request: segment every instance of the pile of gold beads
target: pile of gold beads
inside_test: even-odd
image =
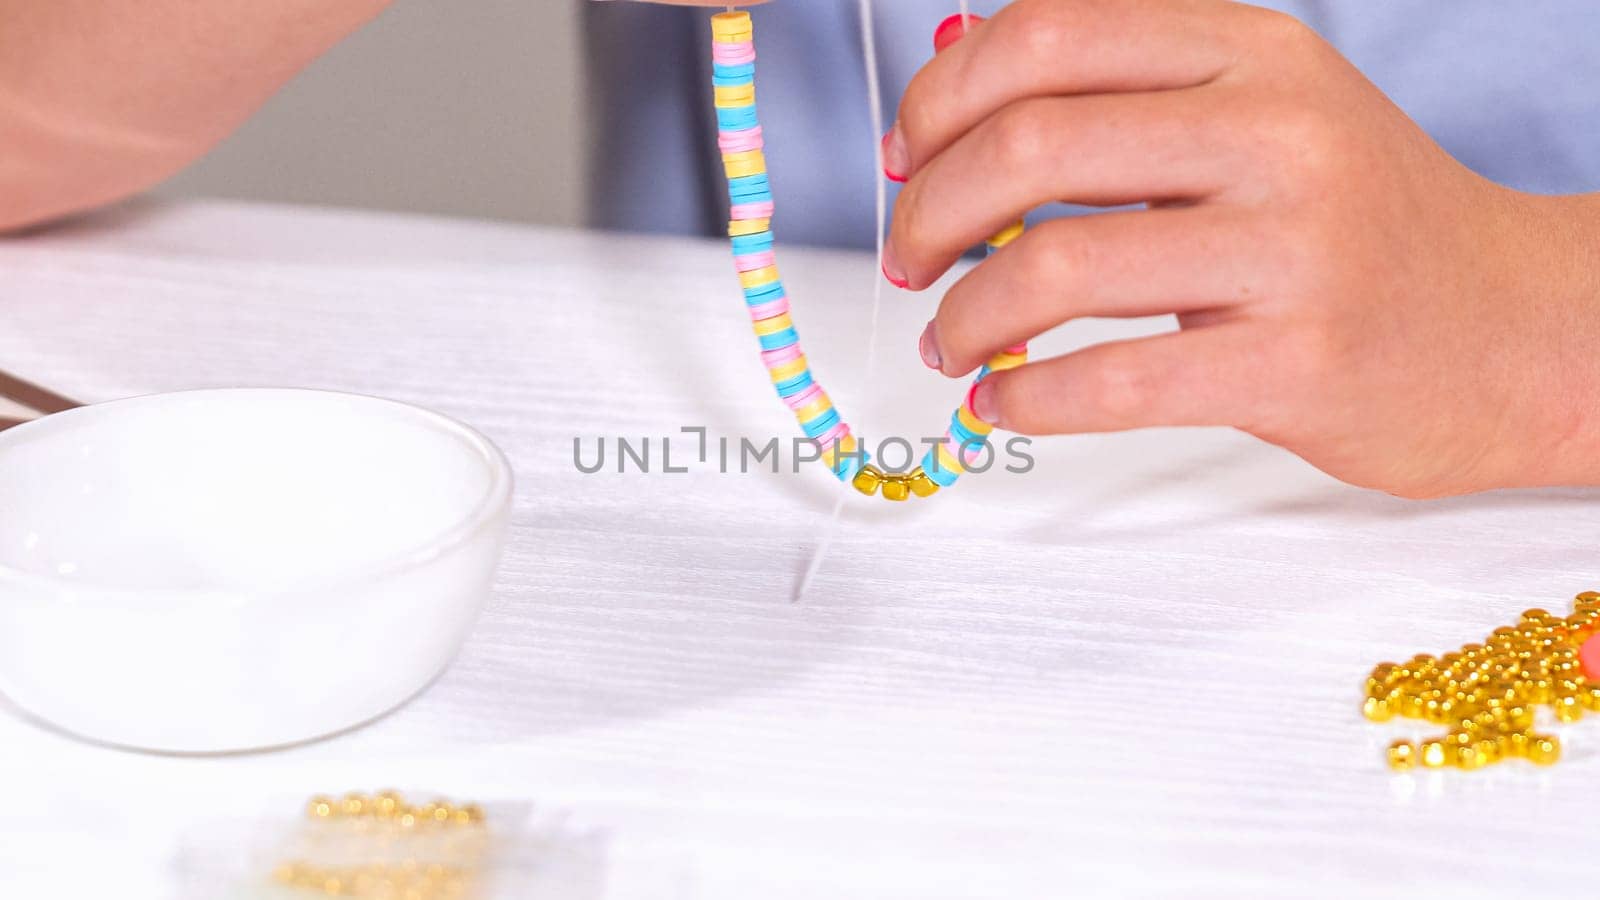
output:
[[[1518,757],[1543,766],[1556,762],[1562,753],[1558,737],[1536,731],[1536,710],[1547,705],[1559,723],[1578,721],[1586,710],[1600,712],[1600,676],[1600,672],[1585,672],[1600,656],[1600,591],[1578,594],[1572,614],[1564,617],[1538,608],[1525,611],[1516,624],[1497,628],[1481,643],[1464,644],[1459,650],[1435,656],[1421,653],[1405,663],[1380,662],[1366,679],[1363,712],[1368,719],[1381,723],[1398,716],[1446,727],[1445,734],[1418,742],[1399,740],[1388,746],[1388,765],[1395,770],[1450,767],[1471,770]]]
[[[938,492],[939,486],[926,473],[921,465],[906,473],[889,473],[870,463],[863,466],[852,480],[853,487],[865,496],[872,496],[881,489],[883,498],[897,502],[907,500],[913,494],[919,497],[928,497]]]
[[[313,825],[309,837],[314,847],[334,842],[335,834],[345,840],[346,857],[353,841],[356,854],[375,857],[369,861],[288,861],[274,868],[273,879],[279,886],[301,893],[380,900],[458,900],[471,896],[487,836],[485,813],[476,805],[456,805],[442,799],[413,807],[396,791],[384,791],[370,796],[354,792],[338,799],[321,795],[309,799],[304,813]],[[451,858],[419,859],[413,854],[395,852],[396,844],[448,837],[455,839],[443,846],[435,842],[427,846],[451,848]],[[319,841],[323,828],[341,828]]]
[[[307,803],[306,816],[315,821],[327,821],[343,819],[373,819],[392,822],[403,829],[434,824],[476,825],[485,822],[484,812],[476,805],[453,806],[449,801],[441,799],[416,807],[410,806],[398,792],[384,791],[370,797],[359,793],[350,793],[339,799],[323,796],[315,796]]]

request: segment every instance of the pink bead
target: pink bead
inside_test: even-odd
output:
[[[725,43],[721,42],[714,42],[712,46],[714,62],[725,65],[740,65],[755,62],[757,58],[754,42]]]
[[[1579,650],[1579,660],[1585,677],[1592,682],[1600,682],[1600,633],[1585,640]]]
[[[735,261],[738,271],[743,272],[750,271],[775,265],[775,251],[769,250],[751,254],[736,256]]]
[[[798,343],[777,349],[762,352],[761,357],[764,368],[773,368],[783,363],[790,362],[801,357],[803,353]]]
[[[734,205],[731,209],[731,218],[736,221],[772,218],[775,210],[773,201]]]
[[[1028,348],[1028,343],[1025,341],[1005,348],[1005,352],[1009,354],[1022,354],[1027,352]]]
[[[809,388],[795,395],[782,399],[793,409],[799,409],[813,401],[823,394],[820,384],[813,383]]]
[[[836,443],[841,442],[850,435],[850,427],[841,420],[834,428],[816,439],[817,445],[824,450],[828,450]]]
[[[720,151],[725,153],[754,151],[764,149],[764,139],[761,126],[756,126],[752,128],[736,131],[723,131],[719,132],[718,142]]]
[[[753,322],[777,316],[790,311],[789,301],[785,296],[774,301],[749,307],[749,311]]]

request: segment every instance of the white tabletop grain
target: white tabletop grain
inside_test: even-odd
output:
[[[506,449],[520,476],[512,540],[492,603],[456,665],[410,706],[354,733],[287,751],[212,759],[149,756],[89,746],[0,711],[0,883],[7,897],[172,897],[194,855],[222,854],[309,793],[396,785],[566,815],[565,833],[584,833],[603,886],[570,895],[722,898],[859,897],[1520,895],[1583,888],[1598,845],[1583,813],[1600,789],[1600,721],[1563,728],[1569,759],[1546,771],[1515,763],[1476,773],[1388,774],[1380,749],[1396,733],[1359,718],[1359,681],[1373,662],[1473,641],[1528,606],[1556,606],[1600,581],[1600,494],[1576,490],[1506,493],[1420,505],[1340,485],[1283,452],[1229,431],[1161,431],[1037,442],[1033,473],[974,476],[932,500],[898,507],[854,497],[810,595],[789,600],[841,488],[825,472],[725,474],[695,459],[684,426],[761,442],[794,430],[758,362],[722,243],[600,234],[295,208],[204,204],[134,206],[65,228],[0,243],[0,367],[89,401],[199,386],[297,385],[373,393],[429,406],[478,426]],[[964,388],[921,369],[913,346],[933,296],[888,297],[876,384],[862,384],[872,259],[856,253],[779,251],[813,365],[856,430],[872,437],[937,435]],[[652,472],[578,472],[572,443],[652,437]],[[1165,323],[1080,322],[1035,345],[1044,353]],[[670,434],[687,474],[660,472],[659,441]]]

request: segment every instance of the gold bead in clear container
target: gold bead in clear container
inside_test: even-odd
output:
[[[345,816],[361,816],[367,811],[367,800],[363,794],[353,792],[346,795],[341,801],[340,810]]]

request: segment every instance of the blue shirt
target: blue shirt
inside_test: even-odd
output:
[[[1485,177],[1514,188],[1546,194],[1600,191],[1600,1],[1574,0],[1271,0],[1259,3],[1294,14],[1327,38],[1456,158]],[[710,96],[708,11],[629,4],[587,4],[595,142],[594,225],[625,230],[717,234],[724,228],[727,202],[718,160]],[[786,242],[863,247],[872,245],[875,135],[871,134],[856,4],[848,1],[782,0],[754,9],[760,103],[781,232]],[[952,0],[875,0],[886,121],[910,77],[930,56],[933,27],[956,9]],[[974,13],[992,12],[997,5],[977,2]]]

